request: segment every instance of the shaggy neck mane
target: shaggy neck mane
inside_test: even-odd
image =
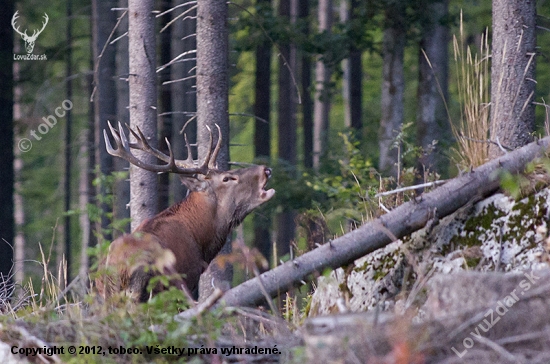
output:
[[[192,232],[194,240],[199,243],[204,260],[208,263],[214,258],[224,244],[228,235],[234,227],[242,221],[239,216],[232,218],[221,226],[217,214],[217,206],[208,201],[204,201],[210,197],[198,192],[191,192],[185,199],[163,211],[154,218],[147,221],[140,227],[137,230],[151,233],[155,235],[162,235],[164,230],[168,224],[174,224],[174,220],[178,220],[177,223],[188,227],[186,232]],[[179,216],[186,216],[185,220],[179,220]]]

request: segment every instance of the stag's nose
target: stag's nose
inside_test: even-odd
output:
[[[272,173],[272,172],[271,168],[267,168],[267,166],[264,170],[264,172],[267,178],[269,179],[271,177]]]

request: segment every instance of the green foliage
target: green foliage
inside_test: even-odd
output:
[[[302,210],[313,207],[316,202],[324,199],[323,194],[317,192],[311,188],[307,183],[308,176],[301,173],[294,167],[283,161],[279,161],[272,165],[273,173],[273,178],[269,185],[277,191],[273,199],[267,204],[276,204],[279,211]]]
[[[420,155],[432,152],[416,146],[411,140],[411,136],[413,129],[413,123],[405,123],[396,137],[392,147],[398,149],[400,164],[398,181],[393,177],[384,177],[377,172],[370,159],[361,149],[361,144],[352,133],[339,132],[337,140],[330,141],[332,145],[339,145],[339,148],[333,148],[323,157],[321,169],[317,172],[308,171],[303,173],[303,178],[306,186],[316,194],[316,198],[309,206],[303,206],[301,211],[309,218],[317,216],[323,218],[331,233],[340,235],[380,214],[379,202],[389,209],[406,201],[415,195],[415,191],[410,191],[379,198],[375,197],[378,193],[392,188],[413,185],[421,178],[427,182],[440,178],[436,173],[426,173],[421,177],[415,166],[417,160]]]
[[[321,193],[325,196],[325,200],[318,200],[312,205],[315,209],[322,212],[332,230],[342,224],[347,225],[346,221],[351,221],[355,223],[360,223],[373,214],[375,207],[371,199],[378,190],[378,176],[370,160],[366,159],[360,149],[360,143],[352,138],[349,133],[340,133],[339,136],[343,143],[343,155],[329,154],[324,162],[323,169],[320,173],[312,174],[308,172],[304,173],[306,180],[306,185],[316,192]]]
[[[434,140],[428,150],[424,150],[421,146],[417,146],[416,143],[411,140],[411,136],[414,135],[414,125],[412,122],[408,122],[401,125],[400,129],[393,141],[391,147],[393,149],[397,149],[401,168],[409,166],[414,166],[420,156],[425,153],[432,153],[436,143],[438,142]]]
[[[514,175],[507,171],[503,171],[500,176],[501,186],[507,193],[515,199],[519,198],[521,193],[521,186],[523,178],[519,175]]]
[[[235,21],[231,23],[231,31],[234,36],[233,47],[239,52],[254,50],[259,44],[267,41],[273,43],[274,46],[291,43],[295,44],[297,48],[308,54],[315,55],[319,54],[326,63],[335,67],[345,58],[349,55],[350,46],[362,50],[373,50],[375,46],[373,34],[377,31],[378,22],[373,21],[373,10],[369,9],[366,3],[361,3],[354,11],[356,18],[345,23],[336,23],[330,32],[317,32],[310,27],[315,14],[311,13],[309,18],[299,18],[294,22],[277,15],[270,4],[260,3],[242,10]]]
[[[114,220],[112,212],[103,212],[99,205],[104,204],[108,206],[113,206],[115,199],[114,187],[117,182],[128,179],[129,173],[128,171],[115,171],[108,175],[100,174],[98,168],[100,167],[96,167],[96,174],[98,177],[93,181],[93,185],[105,193],[96,195],[97,204],[87,204],[87,212],[91,222],[98,223],[105,217],[109,220],[109,225],[105,231],[94,231],[95,235],[100,239],[105,234],[111,234],[116,231],[125,232],[125,228],[130,222],[130,218],[126,219]]]

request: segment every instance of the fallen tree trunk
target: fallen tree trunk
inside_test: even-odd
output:
[[[262,284],[266,293],[272,297],[300,284],[309,275],[314,272],[320,272],[327,268],[337,268],[351,263],[355,260],[387,245],[395,239],[404,237],[424,227],[429,220],[442,218],[454,212],[474,199],[481,199],[495,192],[499,187],[499,170],[517,173],[522,172],[529,162],[544,155],[550,144],[550,137],[546,137],[489,162],[461,176],[451,180],[442,186],[396,208],[390,212],[361,226],[357,229],[315,249],[239,285],[226,292],[219,303],[230,306],[253,306],[265,301],[265,293],[262,293]],[[183,312],[181,318],[186,316],[190,313]]]

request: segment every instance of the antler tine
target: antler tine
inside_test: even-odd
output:
[[[110,121],[108,121],[108,125],[112,135],[115,141],[117,148],[116,150],[113,148],[107,135],[106,130],[103,129],[106,146],[107,151],[110,155],[119,157],[124,159],[131,163],[136,165],[144,169],[151,170],[150,166],[137,159],[130,151],[129,144],[127,137],[123,131],[120,122],[118,123],[119,129],[113,127]]]
[[[194,161],[193,159],[191,147],[188,141],[186,133],[184,133],[184,140],[186,145],[187,151],[187,157],[186,162],[191,164],[194,165]]]
[[[139,135],[132,129],[131,128],[128,123],[125,123],[125,126],[134,137],[137,141],[137,143],[130,143],[130,146],[135,149],[141,148],[143,145],[143,144]],[[139,128],[138,129],[139,131]]]
[[[214,168],[211,168],[211,162],[210,164],[212,153],[213,137],[211,129],[208,125],[205,125],[209,132],[210,137],[209,138],[209,145],[208,149],[207,154],[202,165],[198,168],[200,168],[207,171]]]
[[[18,12],[17,10],[12,18],[12,23],[11,23],[13,28],[16,32],[22,36],[26,36],[26,29],[24,34],[19,30],[19,26],[16,25],[16,21],[19,17]]]
[[[147,149],[149,146],[145,137],[142,133],[138,126],[137,128],[139,133],[139,134],[134,131],[128,124],[129,123],[125,123],[126,127],[132,135],[133,135],[137,142],[135,143],[130,143],[130,147],[136,149]]]
[[[122,143],[119,131],[115,128],[112,125],[110,121],[108,121],[108,125],[112,135],[118,148],[120,147],[118,146],[123,144]],[[117,152],[112,146],[105,130],[104,131],[104,135],[106,146],[108,153],[114,156],[118,156]]]
[[[129,145],[129,141],[126,135],[123,131],[123,130],[122,126],[120,122],[118,122],[118,131],[122,145],[124,149],[129,151],[130,146]]]
[[[155,148],[151,146],[142,132],[138,125],[137,127],[136,125],[137,133],[127,124],[126,125],[127,128],[137,141],[138,142],[129,144],[131,148],[141,150],[149,153],[153,155],[157,158],[163,161],[163,162],[170,163],[170,156],[169,156]],[[181,167],[186,167],[185,165]]]
[[[177,168],[173,152],[171,146],[170,142],[169,142],[168,138],[165,138],[165,141],[167,145],[167,147],[169,151],[169,158],[170,160],[168,165],[172,168],[177,169]]]
[[[148,143],[147,139],[142,132],[138,126],[136,127],[137,133],[126,123],[127,128],[134,137],[138,143],[130,143],[130,147],[134,149],[139,149],[152,154],[159,159],[167,163],[170,161],[170,157],[165,154],[157,149],[153,147]]]
[[[215,124],[215,125],[218,131],[218,140],[215,148],[211,158],[208,165],[209,169],[217,169],[217,159],[222,143],[222,134],[220,126],[216,123]],[[212,137],[212,133],[211,135],[210,144],[210,149],[212,146],[212,142],[213,144]]]
[[[108,120],[108,125],[112,135],[115,141],[117,147],[116,151],[113,147],[108,137],[106,130],[103,130],[107,153],[108,152],[110,155],[119,157],[124,159],[131,163],[136,165],[141,168],[146,169],[151,171],[150,166],[144,163],[131,154],[130,151],[127,138],[125,134],[119,130],[115,129]],[[120,123],[119,124],[119,128],[121,128]]]
[[[48,23],[49,18],[47,14],[45,12],[43,17],[44,19],[42,26],[43,27],[39,30],[34,30],[32,38],[33,37],[35,37],[35,35],[37,36],[42,33]]]
[[[108,137],[106,130],[104,128],[103,132],[106,146],[107,153],[113,156],[116,156],[116,152],[112,146]]]

